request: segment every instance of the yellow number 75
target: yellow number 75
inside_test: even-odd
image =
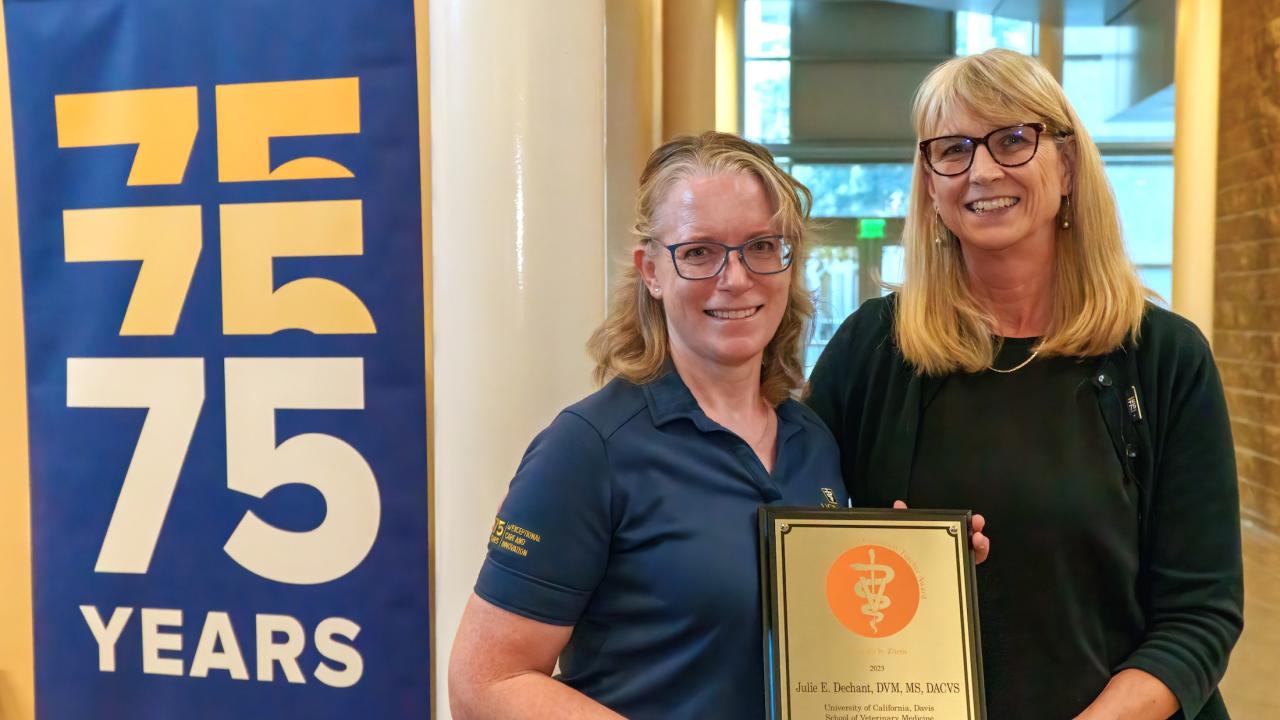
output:
[[[299,278],[276,288],[273,281],[273,262],[280,257],[353,256],[363,253],[362,206],[359,200],[232,204],[221,206],[221,256],[223,333],[230,334],[269,334],[292,327],[320,334],[364,334],[377,332],[375,324],[364,303],[345,286],[323,278]],[[171,335],[175,332],[201,250],[201,208],[197,206],[156,206],[67,210],[63,212],[66,262],[142,261],[120,330],[121,335]]]
[[[362,208],[359,200],[223,205],[220,211],[223,330],[225,334],[269,334],[289,328],[325,334],[363,334],[377,332],[371,316],[359,297],[338,283],[320,278],[302,278],[274,288],[272,266],[276,257],[343,256],[363,254]],[[346,167],[324,157],[297,157],[273,169],[270,165],[270,139],[277,137],[359,133],[359,78],[347,78],[221,85],[216,88],[219,181],[224,182],[275,181],[353,177]],[[194,205],[78,209],[64,211],[65,260],[71,262],[142,261],[120,329],[120,335],[174,335],[202,247],[201,207]],[[60,95],[54,98],[59,147],[74,148],[133,144],[137,146],[127,182],[129,186],[181,184],[199,127],[197,87],[174,87]]]

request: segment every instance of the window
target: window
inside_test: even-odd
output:
[[[1106,27],[1067,27],[1064,32],[1063,86],[1078,114],[1102,153],[1108,178],[1115,194],[1128,253],[1145,285],[1159,295],[1160,301],[1167,306],[1172,290],[1173,182],[1172,146],[1173,132],[1173,88],[1172,84],[1137,102],[1131,102],[1136,92],[1131,68],[1134,27],[1128,26]]]
[[[1116,196],[1123,231],[1129,256],[1134,263],[1144,284],[1159,295],[1166,304],[1171,299],[1172,281],[1172,244],[1173,222],[1172,214],[1173,180],[1172,158],[1168,155],[1122,156],[1106,156],[1106,171]]]
[[[964,55],[977,54],[996,47],[1011,49],[1027,54],[1034,54],[1034,41],[1037,30],[1036,23],[993,16],[981,13],[960,11],[956,13],[956,55]]]
[[[848,315],[847,308],[858,306],[859,272],[858,248],[851,244],[823,243],[811,249],[806,267],[807,286],[816,296],[815,312],[813,332],[806,347],[804,360],[806,377],[816,362],[822,350]]]
[[[812,337],[806,349],[805,368],[807,374],[839,325],[863,300],[883,293],[884,282],[898,282],[901,278],[900,268],[894,266],[886,273],[884,262],[898,246],[885,244],[891,231],[895,236],[901,231],[901,218],[905,217],[907,196],[913,166],[905,163],[865,163],[859,164],[815,163],[803,164],[793,163],[789,169],[814,195],[814,217],[818,219],[811,234],[811,247],[806,277],[810,288],[818,296]]]
[[[791,0],[743,0],[743,123],[744,135],[759,142],[768,143],[787,142],[790,138]]]
[[[848,164],[824,163],[820,164],[792,164],[791,171],[795,178],[805,184],[814,195],[813,215],[820,218],[861,217],[874,218],[905,217],[913,165],[906,163]]]

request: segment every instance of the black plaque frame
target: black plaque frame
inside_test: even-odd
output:
[[[779,576],[785,576],[785,554],[779,553],[782,558],[782,567],[773,566],[776,547],[774,527],[782,522],[797,526],[817,527],[817,523],[806,525],[805,521],[819,519],[825,521],[819,526],[840,529],[900,527],[904,531],[922,531],[933,528],[901,526],[902,521],[959,521],[968,531],[965,538],[959,538],[961,565],[956,571],[967,575],[962,606],[968,608],[963,621],[971,639],[969,656],[965,660],[969,667],[973,687],[966,689],[975,695],[978,719],[987,719],[982,663],[980,626],[976,593],[976,571],[972,547],[967,536],[972,533],[971,524],[972,512],[965,510],[938,509],[818,509],[811,507],[763,506],[759,509],[759,550],[762,596],[766,719],[773,720],[791,716],[789,710],[784,717],[784,704],[789,708],[791,690],[781,686],[781,662],[786,662],[790,648],[780,644],[778,622],[780,592],[786,592],[786,583],[779,583]],[[848,524],[830,525],[831,520],[844,520]],[[893,525],[883,525],[883,521],[893,521]],[[784,545],[786,529],[782,532]]]

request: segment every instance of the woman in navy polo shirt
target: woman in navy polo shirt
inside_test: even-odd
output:
[[[814,310],[799,266],[811,194],[775,164],[767,150],[730,134],[708,133],[674,140],[653,153],[640,179],[634,263],[616,290],[607,319],[589,342],[604,388],[561,412],[528,448],[497,518],[486,560],[459,628],[450,667],[450,702],[455,718],[762,718],[764,702],[760,595],[757,572],[756,509],[763,504],[847,506],[834,440],[817,415],[791,397],[803,381],[800,358],[805,327]]]

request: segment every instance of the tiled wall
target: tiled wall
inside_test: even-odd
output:
[[[1280,531],[1280,0],[1224,0],[1221,63],[1214,349],[1227,391],[1237,451],[1242,507],[1245,517],[1274,531]]]

